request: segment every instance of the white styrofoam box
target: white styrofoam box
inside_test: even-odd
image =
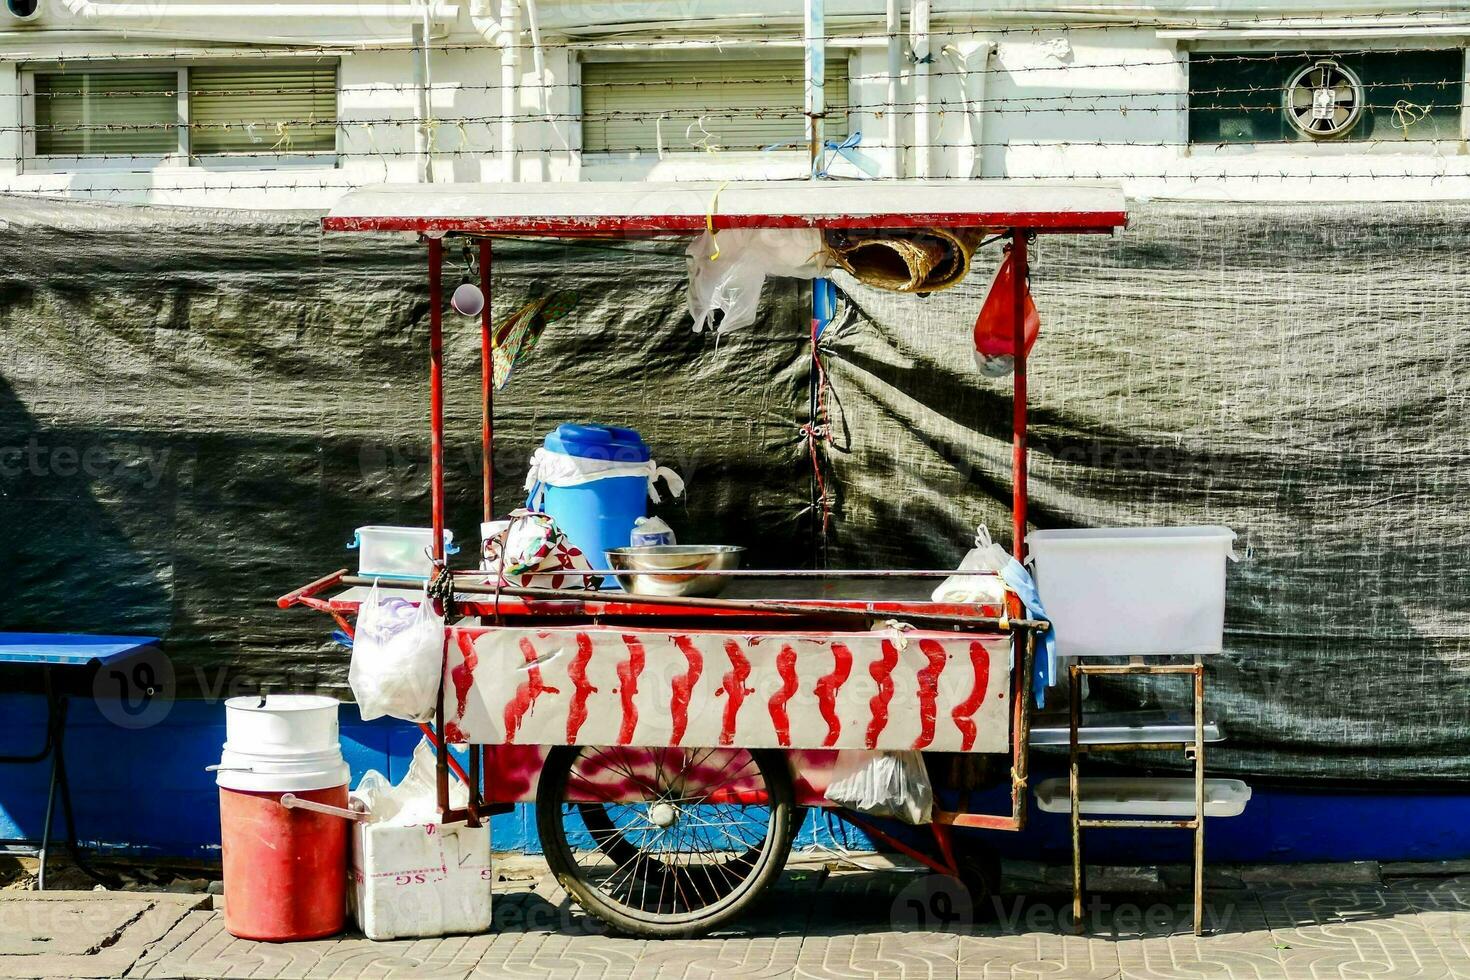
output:
[[[1079,813],[1091,816],[1100,815],[1191,818],[1195,811],[1195,787],[1193,778],[1104,777],[1083,777],[1079,783]],[[1250,787],[1238,779],[1206,779],[1204,787],[1205,815],[1212,818],[1238,816],[1253,795]],[[1035,790],[1038,807],[1045,812],[1070,813],[1070,785],[1067,777],[1044,780]]]
[[[1037,587],[1049,621],[1055,626],[1058,656],[1134,656],[1220,653],[1223,645],[1226,559],[1233,559],[1234,531],[1220,526],[1047,530],[1032,531],[1026,538],[1034,562]]]
[[[436,824],[400,825],[355,823],[353,831],[352,882],[352,914],[367,939],[378,940],[483,932],[490,928],[492,888],[489,824],[474,828],[464,824]]]
[[[433,533],[431,528],[372,525],[357,528],[353,540],[347,547],[359,549],[359,575],[366,577],[380,576],[428,579],[433,571],[431,555]],[[458,549],[453,545],[453,533],[448,529],[443,529],[445,555],[456,554]]]

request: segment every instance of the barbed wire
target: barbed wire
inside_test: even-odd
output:
[[[1267,63],[1318,58],[1328,54],[1338,57],[1366,54],[1405,54],[1460,51],[1463,46],[1448,42],[1430,45],[1420,44],[1408,46],[1357,48],[1332,44],[1330,50],[1305,48],[1288,51],[1225,54],[1186,52],[1180,57],[1108,62],[1059,63],[1047,65],[985,66],[960,70],[940,68],[928,72],[929,79],[998,74],[1008,75],[1075,71],[1084,73],[1101,70],[1157,68],[1177,68],[1192,65]],[[804,83],[804,75],[794,73],[790,75],[724,79],[670,79],[575,82],[540,81],[516,86],[520,89],[561,89],[651,87],[671,84],[712,86],[727,84],[750,84],[771,82]],[[343,92],[416,92],[424,90],[424,82],[374,83],[342,87]],[[449,82],[430,84],[431,89],[454,90],[498,90],[504,87],[495,82],[477,83]],[[847,75],[848,82],[887,81],[888,71]],[[54,59],[32,69],[40,74],[65,73],[65,63]],[[171,57],[175,60],[199,59],[207,55],[180,53]],[[35,57],[14,59],[0,54],[0,64],[10,59],[34,63]],[[594,62],[589,64],[629,64],[625,62]],[[431,53],[449,53],[440,48],[434,48]],[[1467,34],[1470,34],[1470,16],[1467,16]],[[99,55],[103,61],[115,55]],[[84,57],[68,61],[86,61]]]
[[[369,150],[307,150],[267,149],[255,151],[188,152],[139,152],[88,154],[48,154],[37,157],[0,155],[0,163],[109,160],[156,161],[164,157],[204,161],[233,158],[246,159],[272,159],[313,157],[331,160],[345,156],[364,164],[379,158],[408,158],[499,157],[503,151],[499,146],[482,148],[430,149],[401,148]],[[1322,147],[1320,143],[1304,138],[1238,140],[1075,140],[1045,141],[1015,140],[990,142],[944,141],[899,144],[902,150],[952,150],[1021,149],[1050,151],[1191,148],[1206,150],[1239,146]],[[701,146],[663,147],[663,152],[715,159],[719,152],[755,153],[771,149],[768,143],[730,144],[713,153]],[[1458,136],[1438,139],[1372,138],[1354,140],[1346,145],[1360,151],[1375,146],[1401,147],[1412,142],[1443,144],[1461,142]],[[582,155],[654,155],[660,150],[657,146],[630,145],[575,151]],[[528,156],[567,151],[559,146],[516,146],[515,154]],[[156,173],[152,167],[131,171],[108,169],[107,173]],[[1434,154],[1436,159],[1458,158],[1458,154]],[[1370,154],[1359,152],[1350,156],[1370,159]],[[782,158],[772,157],[772,162],[781,162]],[[795,140],[786,146],[797,147]]]
[[[359,94],[375,91],[413,92],[422,91],[422,85],[395,84],[391,86],[354,86],[346,89],[290,87],[231,89],[223,93],[218,89],[190,89],[126,90],[82,93],[78,91],[21,92],[37,99],[76,98],[101,99],[148,97],[167,97],[228,94],[233,97],[268,95],[320,95]],[[1122,99],[1233,94],[1280,93],[1281,85],[1248,85],[1231,87],[1176,89],[1165,91],[1111,93],[1070,93],[1047,96],[1024,95],[968,99],[970,105],[1024,101],[1045,101],[1095,99]],[[664,79],[561,86],[571,88],[610,87],[702,88],[770,83],[776,81],[791,83],[802,81],[801,77],[730,79],[690,79],[671,77]],[[1359,86],[1364,89],[1425,87],[1458,88],[1465,83],[1458,78],[1363,82]],[[493,83],[477,84],[450,83],[432,87],[435,94],[469,91],[500,91],[502,87]],[[528,111],[516,114],[528,118],[544,118],[544,113]],[[934,73],[929,78],[942,77],[941,73]],[[899,102],[890,105],[915,104]]]
[[[339,45],[270,43],[241,47],[180,47],[155,50],[79,52],[23,50],[12,52],[0,51],[0,62],[32,63],[50,70],[62,70],[69,64],[200,60],[281,60],[284,54],[294,60],[310,58],[337,59],[346,54],[419,50],[405,41],[391,44],[352,43]],[[1233,52],[1182,52],[1195,63],[1273,62],[1329,54],[1344,56],[1453,50],[1460,47],[1451,37],[1441,41],[1402,44],[1324,38],[1318,41],[1273,51]],[[722,56],[721,43],[730,43],[737,57],[743,50],[763,45],[791,49],[794,57],[800,55],[801,37],[697,38],[665,38],[649,36],[608,43],[583,40],[542,41],[541,50],[566,48],[592,54],[601,49],[626,49],[631,53],[654,53],[672,48],[709,49]],[[933,31],[927,45],[931,52],[958,33],[984,41],[994,34],[1049,35],[1048,40],[1076,31],[1113,30],[1157,26],[1143,21],[1105,24],[1014,28],[988,27],[956,32]],[[1115,63],[1084,63],[967,69],[964,74],[1021,71],[1056,71],[1177,65],[1184,59],[1175,57]],[[429,56],[504,51],[508,45],[493,42],[447,43],[434,41],[426,48]],[[911,42],[909,34],[872,33],[828,36],[826,43],[841,50],[843,41],[885,40],[891,37]],[[1252,19],[1237,26],[1258,28],[1273,22],[1272,18]],[[1453,19],[1470,33],[1470,12],[1461,12]],[[537,45],[517,42],[511,49],[536,50]],[[1310,24],[1313,19],[1289,19],[1292,24]],[[886,72],[857,77],[886,78]],[[1202,25],[1217,29],[1230,29],[1228,25]],[[617,64],[626,62],[609,61],[594,64]],[[1320,17],[1317,23],[1337,19]],[[1413,15],[1391,15],[1399,19]]]
[[[1064,173],[1034,175],[1041,179],[1076,181],[1142,181],[1153,180],[1192,184],[1220,181],[1235,183],[1298,182],[1333,184],[1349,178],[1356,181],[1408,181],[1437,183],[1444,180],[1470,183],[1470,174],[1432,173],[1411,170],[1356,174],[1295,173],[1286,171],[1245,173],[1225,172],[1079,170]],[[0,189],[0,197],[41,198],[64,200],[81,195],[95,196],[148,195],[156,198],[197,193],[204,194],[239,191],[347,191],[360,183],[345,178],[338,180],[298,180],[291,182],[242,182],[233,180],[187,185],[152,186],[140,185],[103,185],[27,188],[12,187]],[[986,178],[971,181],[981,187],[989,180],[1002,181],[1006,178]],[[767,178],[748,178],[770,182]],[[793,177],[792,182],[806,179]]]
[[[278,116],[222,121],[166,121],[111,123],[25,123],[0,126],[0,133],[75,134],[139,133],[187,130],[194,132],[227,132],[260,129],[279,136],[289,136],[291,130],[345,130],[402,127],[442,129],[474,125],[496,125],[508,121],[523,123],[591,122],[596,123],[648,122],[673,118],[750,122],[780,120],[805,121],[807,114],[800,106],[757,107],[681,106],[656,110],[610,110],[599,112],[454,116],[443,116],[426,119],[399,116],[344,119],[282,118]],[[987,113],[1008,114],[1122,115],[1187,111],[1199,111],[1280,114],[1282,105],[1257,103],[1120,106],[1009,106],[999,103],[987,108]],[[910,116],[964,114],[966,106],[958,102],[915,103],[884,103],[843,103],[826,108],[826,115]],[[1392,110],[1404,100],[1393,103],[1364,103],[1364,110]],[[1459,104],[1451,106],[1415,105],[1415,109],[1459,112]],[[1187,93],[1173,93],[1152,98],[1186,97]]]

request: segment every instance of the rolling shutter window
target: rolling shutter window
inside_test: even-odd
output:
[[[656,152],[660,144],[666,151],[696,151],[706,147],[750,151],[780,143],[801,143],[804,139],[804,67],[801,59],[751,60],[724,58],[704,60],[590,63],[582,65],[583,149],[589,152]],[[826,118],[826,135],[830,138],[847,136],[848,77],[846,60],[828,61],[825,94],[826,105],[833,106]]]
[[[35,151],[39,156],[144,155],[176,153],[179,148],[177,95],[178,73],[170,71],[153,73],[112,72],[38,73],[34,76]]]
[[[190,150],[193,155],[240,153],[276,154],[331,151],[336,150],[337,82],[335,66],[312,65],[265,68],[205,67],[190,70]]]

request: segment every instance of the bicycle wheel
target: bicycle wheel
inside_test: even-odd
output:
[[[537,828],[549,865],[560,882],[583,908],[622,933],[650,937],[688,936],[712,929],[746,909],[783,868],[794,834],[794,793],[787,760],[781,752],[727,748],[700,749],[573,746],[555,748],[544,763],[537,790]]]

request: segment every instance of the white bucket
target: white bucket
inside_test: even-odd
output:
[[[217,772],[217,786],[248,792],[298,792],[346,785],[351,775],[341,752],[338,721],[339,701],[323,695],[273,695],[231,698],[226,703],[226,738],[219,766],[210,768]]]
[[[1234,531],[1218,526],[1103,529],[1041,530],[1026,537],[1035,564],[1036,582],[1046,614],[1055,627],[1058,656],[1099,656],[1213,654],[1223,650],[1226,559],[1233,558]]]

